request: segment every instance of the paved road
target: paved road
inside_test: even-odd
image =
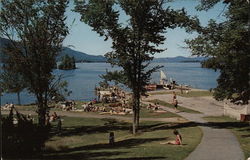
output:
[[[215,101],[211,97],[193,98],[187,98],[178,96],[178,102],[180,102],[180,105],[195,110],[202,112],[204,114],[193,114],[181,112],[176,113],[191,121],[198,123],[203,132],[203,136],[201,142],[197,147],[185,160],[244,160],[244,155],[240,147],[240,145],[236,137],[229,130],[225,129],[214,128],[207,125],[207,122],[201,117],[208,116],[218,116],[223,115],[223,103]],[[153,95],[148,98],[144,100],[157,99],[170,103],[171,103],[172,99],[172,95]],[[176,110],[161,106],[166,110],[172,112]]]

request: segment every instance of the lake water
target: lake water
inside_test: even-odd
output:
[[[83,100],[90,100],[95,98],[94,89],[98,84],[101,80],[100,75],[105,73],[107,68],[109,70],[115,70],[119,68],[111,68],[110,64],[104,63],[76,63],[77,69],[73,70],[66,71],[62,70],[54,70],[54,74],[58,75],[62,74],[66,77],[65,79],[68,83],[68,89],[72,91],[72,94],[66,99]],[[206,89],[215,88],[217,84],[216,79],[218,78],[219,72],[216,72],[213,70],[201,68],[200,63],[152,63],[153,66],[160,65],[164,66],[162,69],[166,74],[168,78],[171,77],[176,80],[178,84],[185,84],[190,85],[195,88]],[[21,104],[27,104],[35,102],[34,96],[30,94],[26,91],[21,93]],[[10,94],[4,93],[2,97],[2,104],[9,102],[17,103],[17,98],[16,94]],[[157,72],[152,75],[152,82],[159,82],[160,77],[160,73]]]

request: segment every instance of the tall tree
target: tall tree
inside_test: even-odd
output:
[[[209,9],[219,2],[223,2],[225,5],[225,10],[224,15],[226,19],[224,22],[217,23],[215,20],[210,20],[207,26],[203,28],[198,37],[192,40],[188,40],[186,41],[189,47],[194,55],[205,56],[210,58],[204,62],[203,61],[203,66],[208,68],[219,69],[220,71],[220,75],[218,79],[217,78],[218,85],[215,89],[214,97],[218,100],[228,99],[235,103],[247,104],[250,99],[250,83],[249,85],[250,77],[250,9],[250,5],[249,1],[245,0],[202,0],[200,5],[196,8],[199,10],[207,10]]]
[[[44,128],[45,125],[45,117],[48,107],[48,99],[55,76],[51,74],[56,62],[55,59],[62,46],[62,43],[68,33],[68,28],[65,23],[66,16],[64,15],[68,2],[67,0],[15,0],[1,0],[0,25],[0,33],[11,41],[9,45],[2,50],[9,58],[7,63],[11,66],[13,71],[20,73],[28,84],[28,90],[36,96],[38,107],[38,113],[39,125]]]
[[[141,96],[145,91],[144,86],[149,83],[151,73],[157,70],[159,66],[150,69],[149,65],[155,53],[159,53],[165,50],[157,47],[162,44],[166,38],[164,34],[167,28],[174,28],[178,26],[182,27],[184,26],[188,26],[195,23],[196,19],[190,19],[184,10],[174,10],[167,7],[164,10],[165,0],[139,0],[135,1],[131,0],[111,0],[107,1],[93,0],[88,1],[76,1],[76,5],[75,10],[81,14],[81,20],[91,26],[100,36],[104,36],[106,41],[108,38],[112,39],[112,47],[113,51],[106,54],[109,63],[119,66],[123,69],[118,73],[123,76],[119,81],[126,85],[132,90],[133,96],[133,110],[134,114],[133,119],[133,134],[137,132],[139,124],[140,100]],[[128,20],[124,22],[121,19],[119,22],[119,16],[121,12],[125,13]]]
[[[4,66],[2,67],[3,71],[4,72],[0,73],[0,86],[2,86],[2,89],[7,93],[16,93],[17,95],[18,100],[18,104],[21,104],[20,95],[21,92],[26,88],[26,84],[21,74],[12,70],[8,69],[8,67]]]

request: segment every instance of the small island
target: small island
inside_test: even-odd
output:
[[[69,70],[76,69],[75,60],[76,59],[72,56],[71,58],[67,53],[63,58],[62,56],[62,60],[60,64],[58,65],[58,69],[65,70]]]

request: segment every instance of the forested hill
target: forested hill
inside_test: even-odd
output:
[[[98,55],[100,56],[91,55],[78,51],[76,51],[72,49],[67,47],[63,47],[63,51],[58,55],[60,56],[57,56],[57,61],[60,61],[62,57],[66,55],[67,53],[70,57],[74,57],[76,62],[106,62],[106,58],[104,56]]]
[[[57,61],[61,61],[61,58],[67,54],[71,57],[74,57],[76,62],[106,62],[106,58],[105,57],[100,55],[100,56],[91,55],[78,51],[76,51],[72,49],[67,47],[63,47],[63,48],[62,52],[58,55],[56,59]],[[0,63],[3,57],[3,54],[1,49],[7,44],[11,41],[7,40],[9,39],[3,38],[0,37]]]
[[[177,62],[187,63],[194,62],[200,62],[206,60],[204,59],[208,59],[204,57],[188,57],[178,56],[176,57],[172,57],[160,58],[156,58],[152,61],[158,63],[162,63],[166,62],[164,63],[169,63],[174,62],[172,63]]]

